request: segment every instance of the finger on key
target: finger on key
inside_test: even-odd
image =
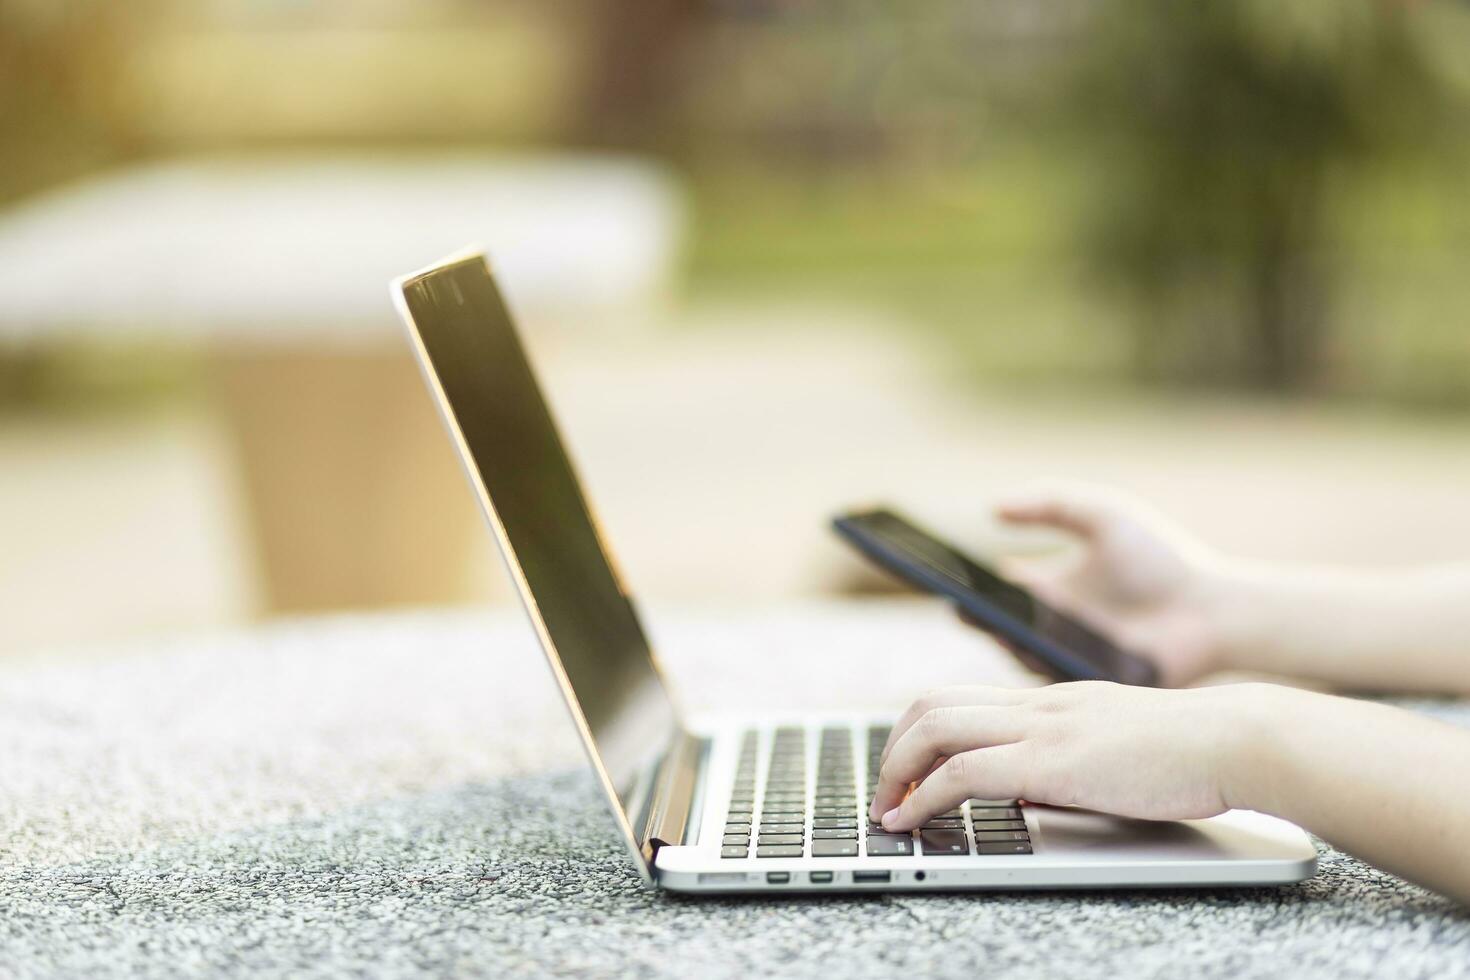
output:
[[[1027,693],[1023,691],[985,686],[962,686],[934,690],[920,697],[911,704],[892,727],[880,758],[880,765],[886,760],[897,740],[925,713],[935,708],[964,705],[1006,705],[1019,703]]]
[[[998,799],[1023,797],[1023,779],[1029,754],[1021,742],[977,749],[950,757],[945,764],[924,780],[901,803],[884,814],[881,822],[885,829],[902,832],[919,827],[933,817],[954,808],[970,797]]]
[[[1022,737],[1019,714],[1008,707],[986,706],[962,706],[932,709],[915,722],[893,746],[888,758],[882,765],[869,816],[875,821],[901,801],[909,784],[924,781],[946,757],[975,749],[1017,741]]]
[[[875,804],[870,804],[869,815],[870,821],[875,824],[880,822],[881,814],[886,811]],[[899,801],[916,786],[922,780],[915,780],[909,784],[900,787]],[[926,777],[942,766],[946,759],[942,757],[936,759],[924,776]],[[878,799],[875,789],[874,801]]]
[[[885,808],[878,806],[878,790],[874,789],[873,794],[873,802],[867,808],[867,817],[871,823],[879,823],[886,812]],[[898,798],[890,805],[885,804],[889,811],[898,805],[922,780],[917,779],[898,788]],[[945,763],[944,758],[936,758],[925,777]]]

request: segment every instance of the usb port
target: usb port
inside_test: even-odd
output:
[[[853,872],[853,879],[854,883],[885,883],[891,881],[891,872],[886,870],[879,871],[875,870],[858,870]]]
[[[790,872],[773,872],[766,872],[766,882],[772,884],[787,884],[790,880]]]
[[[810,882],[814,884],[827,884],[832,882],[834,876],[832,871],[814,871],[810,873]]]

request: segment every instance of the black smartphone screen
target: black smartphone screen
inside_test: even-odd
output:
[[[1156,670],[1149,661],[1125,651],[1072,616],[1057,611],[949,545],[889,510],[874,510],[840,517],[833,523],[837,531],[872,560],[911,583],[951,599],[984,627],[1028,652],[1060,680],[1103,679],[1138,685],[1154,685],[1157,681]]]

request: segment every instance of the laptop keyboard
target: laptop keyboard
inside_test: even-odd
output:
[[[867,820],[867,809],[876,789],[878,761],[891,729],[879,725],[864,731],[865,744],[854,749],[852,731],[845,727],[823,728],[819,735],[814,779],[807,779],[807,731],[797,725],[775,729],[763,778],[759,778],[759,737],[753,730],[742,734],[736,775],[726,819],[721,851],[722,858],[756,858],[1017,855],[1031,854],[1031,842],[1017,800],[970,800],[960,807],[936,817],[911,834],[893,834]],[[865,760],[861,795],[854,759]]]

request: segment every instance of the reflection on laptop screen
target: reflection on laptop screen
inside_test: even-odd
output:
[[[628,596],[621,588],[597,534],[580,487],[504,303],[482,257],[475,255],[406,279],[400,284],[407,309],[468,457],[472,474],[483,487],[513,574],[555,670],[559,664],[571,689],[567,696],[574,715],[581,714],[597,755],[631,822],[630,793],[645,765],[665,747],[676,726],[675,712],[653,664],[650,648]]]

